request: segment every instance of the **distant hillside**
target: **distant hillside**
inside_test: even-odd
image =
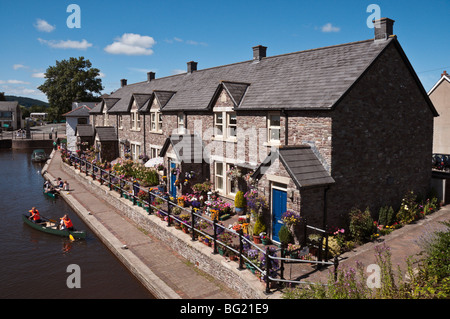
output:
[[[15,96],[11,96],[5,95],[6,102],[7,101],[18,101],[20,106],[21,105],[27,108],[28,108],[34,105],[40,106],[42,105],[48,107],[49,105],[48,103],[40,100],[25,97]]]

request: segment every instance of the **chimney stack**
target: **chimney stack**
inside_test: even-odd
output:
[[[267,47],[260,45],[259,45],[252,48],[253,50],[253,60],[255,60],[260,61],[261,59],[266,57],[266,53]]]
[[[119,80],[121,81],[121,87],[123,87],[127,85],[127,79],[123,79]]]
[[[150,72],[147,73],[147,81],[149,82],[155,79],[155,72],[150,71]]]
[[[382,19],[375,20],[373,21],[374,25],[375,35],[375,40],[388,39],[389,37],[390,36],[394,34],[393,31],[394,20],[387,18],[380,18]]]
[[[187,72],[189,73],[193,73],[191,72],[197,71],[197,64],[199,63],[192,61],[188,62],[187,63]]]
[[[442,74],[441,73],[441,77],[445,77],[444,76],[448,77],[450,75],[446,73],[448,72],[444,70]]]

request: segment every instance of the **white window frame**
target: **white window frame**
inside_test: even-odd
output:
[[[156,133],[162,133],[162,116],[161,112],[157,111],[151,111],[150,114],[150,131]]]
[[[141,148],[141,144],[139,143],[130,142],[130,148],[131,156],[133,161],[138,161],[139,159]]]
[[[220,193],[224,193],[224,192],[226,189],[226,184],[225,179],[226,181],[226,176],[224,176],[226,173],[226,163],[217,161],[217,162],[214,163],[214,177],[215,189]],[[217,168],[219,164],[222,165],[222,170],[221,174],[218,174],[218,168]],[[218,185],[219,185],[218,181],[219,177],[222,181],[222,188],[219,188]]]
[[[224,135],[224,112],[215,112],[214,115],[214,136],[217,137],[223,137]],[[221,116],[221,123],[219,124],[217,120],[218,120],[218,116]]]
[[[278,112],[272,112],[267,114],[267,126],[268,142],[274,144],[278,144],[280,143],[281,135],[281,114]],[[280,125],[272,125],[272,117],[274,116],[278,116],[279,118]],[[278,130],[279,134],[278,135],[278,139],[272,139],[272,134],[271,136],[272,130]]]
[[[122,115],[118,115],[118,127],[119,129],[123,129],[123,119]]]
[[[131,126],[131,130],[136,131],[140,131],[141,129],[141,122],[140,115],[137,110],[133,110],[132,112],[131,110],[130,116]]]
[[[237,117],[236,112],[227,112],[226,115],[226,124],[227,138],[230,139],[236,139],[237,137]],[[234,115],[236,118],[236,124],[231,124],[231,117]],[[232,136],[231,131],[233,127],[234,129],[234,133]]]
[[[177,114],[177,123],[178,133],[181,134],[185,134],[186,130],[185,125],[185,114],[180,112],[180,113]]]

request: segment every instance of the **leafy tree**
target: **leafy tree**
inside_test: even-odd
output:
[[[93,94],[100,94],[103,89],[101,79],[99,78],[100,70],[96,68],[92,68],[91,62],[83,57],[76,58],[72,57],[68,60],[56,61],[56,65],[49,67],[46,71],[45,76],[46,80],[44,84],[37,88],[46,94],[50,105],[49,116],[56,119],[61,119],[61,115],[71,110],[72,101],[96,101],[100,99]]]

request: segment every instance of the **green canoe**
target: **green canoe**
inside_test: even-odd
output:
[[[57,199],[56,198],[58,194],[55,190],[55,192],[48,191],[47,193],[44,189],[44,192],[43,190],[44,194],[53,199]]]
[[[65,237],[69,237],[71,235],[76,239],[82,239],[86,238],[86,232],[84,231],[75,231],[59,230],[57,224],[53,222],[47,221],[43,221],[46,219],[41,217],[42,222],[37,224],[30,220],[29,220],[27,215],[23,214],[22,217],[23,221],[27,224],[33,228],[50,234],[57,235]]]

